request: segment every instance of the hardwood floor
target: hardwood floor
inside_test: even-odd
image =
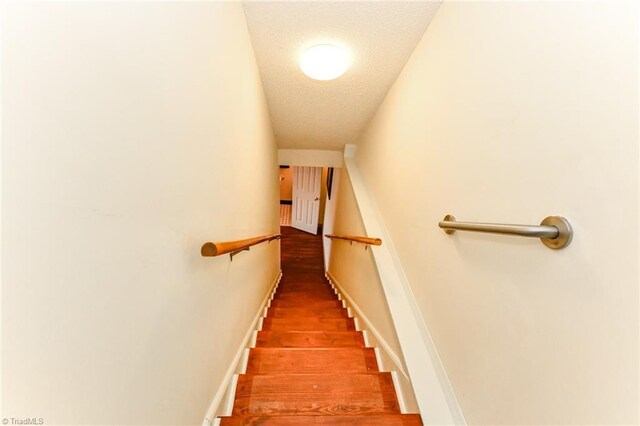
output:
[[[355,330],[355,325],[324,276],[324,269],[321,236],[308,234],[290,227],[283,227],[281,244],[283,276],[263,322],[262,330],[258,332],[256,347],[251,348],[246,373],[239,376],[232,415],[221,419],[221,425],[376,425],[384,426],[421,425],[420,415],[414,414],[401,414],[390,373],[379,372],[374,349],[365,347],[362,333]]]

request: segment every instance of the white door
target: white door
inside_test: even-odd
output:
[[[306,232],[317,234],[318,226],[320,199],[322,167],[301,167],[295,166],[293,172],[292,205],[292,217],[291,226]]]

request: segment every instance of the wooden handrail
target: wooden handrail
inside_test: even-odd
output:
[[[264,242],[269,242],[273,240],[281,238],[281,234],[273,234],[241,240],[225,242],[208,242],[203,245],[201,249],[201,256],[218,256],[224,254],[230,253],[231,259],[232,259],[234,255],[242,251],[247,250],[252,246]]]
[[[379,238],[373,238],[360,236],[342,235],[325,234],[325,237],[332,239],[340,239],[355,242],[363,243],[368,245],[372,245],[379,246],[382,244],[382,240]]]

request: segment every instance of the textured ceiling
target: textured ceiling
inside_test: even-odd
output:
[[[264,87],[276,139],[280,148],[311,149],[341,149],[347,143],[355,143],[407,61],[439,6],[441,1],[285,1],[281,2],[261,1],[243,1],[248,27]],[[318,81],[310,79],[300,71],[298,63],[300,56],[308,47],[324,43],[343,45],[351,51],[352,63],[345,75],[333,81]]]

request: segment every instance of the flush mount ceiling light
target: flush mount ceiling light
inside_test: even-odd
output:
[[[311,47],[304,52],[300,60],[300,68],[308,77],[318,80],[331,80],[340,77],[345,73],[349,65],[349,55],[346,49],[334,45],[324,44]]]

